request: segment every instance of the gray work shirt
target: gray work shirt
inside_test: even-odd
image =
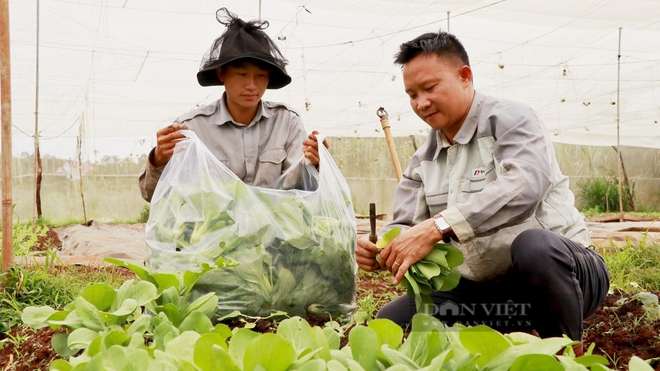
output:
[[[436,214],[441,214],[453,229],[458,240],[451,242],[464,253],[464,264],[459,267],[463,277],[477,281],[492,279],[506,273],[511,265],[510,248],[513,239],[524,230],[532,228],[544,228],[555,232],[585,246],[589,246],[590,240],[586,219],[574,206],[574,194],[569,190],[568,178],[561,173],[554,152],[554,148],[541,121],[530,107],[520,103],[476,93],[467,116],[451,145],[441,131],[431,130],[425,144],[416,151],[397,188],[395,199],[394,221],[378,233],[383,233],[396,225],[406,228],[418,224]]]
[[[222,98],[209,105],[192,111],[177,118],[174,123],[187,125],[188,129],[192,130],[214,155],[245,183],[249,185],[266,187],[272,184],[279,176],[302,156],[302,147],[305,136],[305,130],[298,114],[283,103],[261,101],[254,119],[246,126],[234,121],[227,108],[224,93]],[[153,149],[139,175],[139,185],[143,197],[149,203],[165,166],[157,168],[152,165]]]

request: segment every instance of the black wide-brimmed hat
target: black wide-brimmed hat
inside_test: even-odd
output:
[[[197,77],[199,84],[203,86],[225,85],[217,76],[216,69],[234,61],[243,60],[254,60],[258,63],[268,65],[270,69],[268,89],[276,89],[286,86],[291,82],[291,78],[287,73],[285,67],[287,61],[274,43],[263,30],[270,24],[266,21],[258,21],[254,20],[246,22],[224,8],[220,8],[216,13],[217,21],[226,26],[224,33],[214,41],[211,47],[204,55]]]

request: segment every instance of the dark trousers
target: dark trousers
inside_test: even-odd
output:
[[[502,332],[536,330],[542,338],[567,336],[574,340],[582,340],[583,320],[592,314],[604,301],[609,289],[609,275],[603,259],[594,250],[586,248],[553,232],[541,229],[523,231],[513,242],[511,248],[512,265],[510,271],[504,276],[494,280],[477,282],[462,278],[456,288],[447,292],[432,293],[434,315],[449,326],[458,323],[470,326],[484,324]],[[388,318],[401,325],[408,325],[416,311],[414,299],[406,294],[383,306],[378,313],[378,318]]]

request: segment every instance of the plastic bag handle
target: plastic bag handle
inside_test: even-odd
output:
[[[323,142],[326,138],[326,136],[321,134],[315,134],[318,142],[319,162],[319,189],[324,189],[328,191],[333,191],[338,192],[342,190],[348,195],[350,194],[350,190],[339,168],[332,157],[328,149],[323,144]]]

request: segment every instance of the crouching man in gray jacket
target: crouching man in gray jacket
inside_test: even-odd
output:
[[[567,336],[576,341],[582,341],[583,319],[592,314],[605,299],[609,286],[608,272],[603,260],[593,249],[589,249],[590,237],[585,217],[574,207],[574,196],[568,186],[568,179],[559,169],[551,142],[540,119],[530,107],[520,103],[488,96],[475,91],[467,53],[456,36],[442,32],[425,34],[401,45],[395,63],[402,66],[405,89],[414,112],[432,128],[424,145],[416,151],[397,188],[395,197],[394,220],[380,231],[381,235],[394,226],[400,226],[403,232],[381,251],[365,237],[358,241],[356,253],[358,266],[368,272],[383,267],[393,272],[397,285],[409,267],[427,255],[438,241],[449,240],[464,253],[464,262],[459,268],[462,278],[455,290],[432,294],[436,316],[450,325],[457,322],[467,325],[485,324],[502,331],[536,330],[541,337]],[[416,311],[414,298],[404,295],[381,308],[378,315],[403,325],[409,322]],[[575,346],[576,354],[581,355],[581,346]]]

